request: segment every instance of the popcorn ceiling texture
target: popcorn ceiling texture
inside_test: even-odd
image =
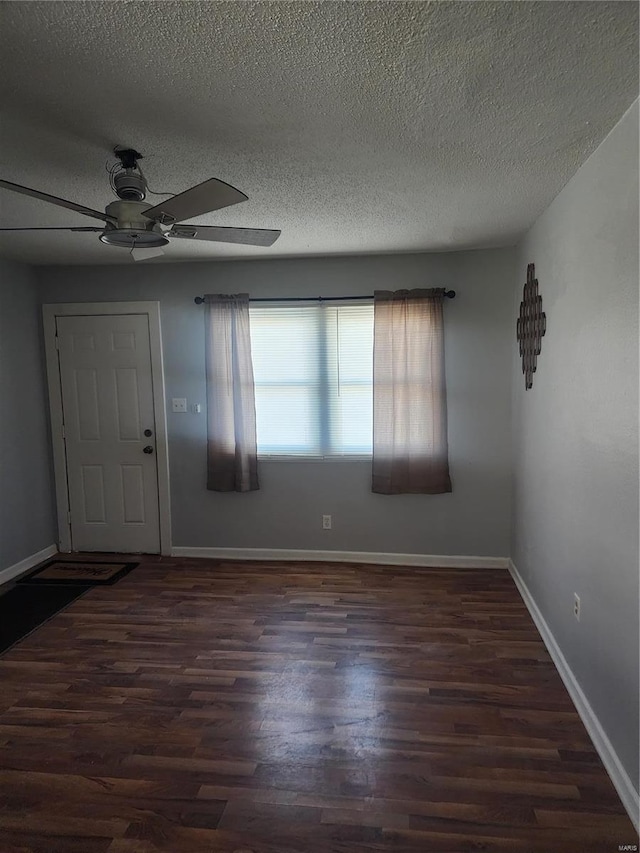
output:
[[[513,244],[535,220],[638,95],[637,3],[609,2],[168,2],[16,2],[0,4],[0,96],[4,111],[0,134],[0,176],[101,209],[113,198],[103,166],[115,144],[131,145],[146,155],[143,163],[151,188],[176,193],[213,175],[247,192],[248,202],[194,220],[206,224],[283,229],[282,237],[271,249],[183,242],[169,246],[164,260],[449,250]],[[128,251],[102,245],[94,234],[0,235],[0,254],[34,263],[129,263]],[[1,226],[94,225],[93,221],[43,202],[0,191]]]

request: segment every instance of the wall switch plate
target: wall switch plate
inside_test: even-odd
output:
[[[323,515],[322,520],[322,527],[327,530],[332,528],[332,516],[330,515]]]
[[[177,413],[187,412],[187,402],[186,398],[172,398],[172,412]]]
[[[574,593],[574,615],[577,621],[580,621],[580,610],[581,606],[580,597]]]

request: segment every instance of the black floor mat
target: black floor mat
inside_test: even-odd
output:
[[[17,585],[0,596],[0,654],[25,636],[90,588],[90,586]]]

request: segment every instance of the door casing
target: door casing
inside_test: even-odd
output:
[[[56,318],[60,316],[86,316],[124,314],[138,314],[148,316],[150,340],[152,382],[154,405],[160,536],[160,550],[162,555],[171,555],[171,530],[168,451],[166,409],[160,314],[160,304],[156,301],[138,302],[62,303],[43,305],[43,323],[49,397],[58,527],[58,545],[61,552],[71,552],[71,533],[65,445],[63,434],[63,408],[60,379],[58,354],[56,346]]]

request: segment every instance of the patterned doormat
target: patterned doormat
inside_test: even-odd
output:
[[[37,569],[32,574],[21,579],[18,584],[52,584],[89,586],[94,585],[110,585],[115,583],[139,564],[138,562],[107,561],[89,561],[54,559]]]

